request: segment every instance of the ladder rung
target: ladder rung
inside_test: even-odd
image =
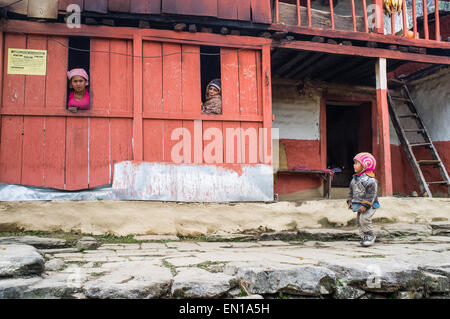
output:
[[[410,114],[402,114],[397,116],[400,118],[416,117],[417,119],[418,115],[419,114],[414,113]]]
[[[393,97],[391,96],[392,99],[397,100],[408,102],[412,102],[411,101],[409,98],[399,97]]]
[[[446,181],[438,181],[434,182],[427,182],[427,184],[448,184],[448,182]]]
[[[424,132],[424,129],[405,129],[402,131],[407,132]]]
[[[388,82],[392,82],[402,84],[405,82],[395,79],[388,79]]]
[[[423,146],[432,145],[432,143],[414,143],[409,145],[412,147]]]
[[[437,160],[420,160],[416,162],[420,165],[433,165],[441,163],[441,161]]]

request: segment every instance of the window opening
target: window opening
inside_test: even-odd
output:
[[[69,37],[68,68],[68,77],[72,77],[67,82],[67,100],[66,107],[69,111],[76,112],[79,110],[86,110],[90,109],[90,95],[91,95],[89,83],[90,57],[90,38],[86,37]]]
[[[220,48],[211,46],[200,46],[201,80],[202,110],[203,114],[222,114],[222,96],[221,73],[221,69]]]

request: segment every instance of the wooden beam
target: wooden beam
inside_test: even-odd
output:
[[[68,29],[64,23],[41,23],[28,21],[14,20],[5,20],[0,28],[4,32],[49,35],[72,36],[80,36],[106,38],[121,39],[133,39],[135,35],[140,35],[146,40],[195,44],[204,45],[218,44],[225,47],[234,47],[254,49],[261,49],[262,46],[272,42],[272,40],[259,37],[225,35],[205,33],[199,33],[177,32],[172,30],[150,29],[146,29],[127,27],[94,26],[82,25],[81,28]]]
[[[334,59],[335,59],[334,55],[326,55],[326,56],[322,58],[320,57],[313,63],[312,63],[308,66],[302,70],[297,74],[294,76],[298,79],[300,79],[310,74],[311,71],[315,71],[319,68],[320,65],[325,64],[329,62]]]
[[[314,43],[306,41],[293,41],[288,43],[273,43],[273,46],[283,48],[287,48],[312,51],[336,54],[342,54],[352,56],[363,56],[377,58],[385,58],[414,61],[418,62],[442,64],[450,64],[450,57],[446,56],[438,56],[408,53],[376,48],[372,48],[349,46],[340,46],[324,43]]]
[[[350,62],[346,63],[345,62],[346,59],[349,59],[345,57],[341,63],[337,63],[337,67],[329,71],[323,78],[326,81],[330,80],[336,75],[344,72],[347,70],[353,69],[356,66],[360,64],[362,59],[364,58],[357,58],[359,57],[350,60]]]
[[[423,78],[432,74],[434,74],[444,69],[448,69],[449,67],[450,66],[440,65],[432,65],[428,67],[427,67],[407,76],[402,79],[407,83]]]
[[[282,75],[289,71],[290,70],[298,63],[302,60],[303,60],[307,53],[303,52],[298,52],[297,50],[297,53],[294,53],[295,57],[291,58],[289,61],[285,62],[284,63],[281,67],[277,68],[274,73],[278,75]]]
[[[418,39],[411,39],[403,37],[373,33],[356,32],[348,31],[326,29],[326,30],[321,29],[286,25],[282,25],[281,24],[268,26],[268,30],[275,31],[285,31],[293,33],[317,36],[321,36],[329,38],[339,38],[351,40],[370,41],[384,43],[389,43],[402,45],[426,47],[431,48],[450,49],[450,43],[441,41]]]
[[[369,59],[357,66],[359,67],[349,72],[346,72],[344,76],[339,79],[357,81],[363,78],[371,77],[375,76],[374,69],[374,64],[375,62],[371,59]],[[368,75],[367,72],[371,72]]]
[[[143,61],[142,57],[143,53],[143,43],[141,35],[135,35],[133,38],[133,53],[134,57],[133,66],[133,80],[134,102],[133,108],[134,112],[133,127],[133,159],[136,161],[142,161],[143,159],[143,88],[143,68],[142,70]]]
[[[381,186],[383,196],[393,196],[393,194],[391,160],[390,143],[389,120],[389,114],[387,96],[387,83],[386,58],[378,58],[375,65],[377,101],[377,114],[379,130],[379,152],[380,156],[378,160],[379,165],[381,165],[381,175],[379,179]]]
[[[285,75],[285,76],[289,78],[294,76],[304,69],[304,68],[313,64],[324,55],[321,53],[311,52],[308,57],[304,59],[302,63],[300,65],[293,69]]]

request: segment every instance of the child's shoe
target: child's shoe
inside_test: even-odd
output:
[[[374,234],[367,234],[369,235],[365,235],[361,242],[361,245],[364,247],[368,247],[372,245],[375,241],[376,237]]]

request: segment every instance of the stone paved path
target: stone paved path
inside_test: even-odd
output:
[[[94,250],[79,251],[75,248],[62,248],[38,249],[45,259],[45,269],[40,275],[32,274],[28,276],[0,278],[0,298],[231,298],[248,296],[255,298],[450,298],[450,236],[419,235],[395,237],[382,237],[373,247],[367,248],[360,247],[358,241],[352,239],[333,241],[282,241],[278,240],[235,242],[176,241],[164,242],[145,242],[138,244],[104,244]],[[2,244],[0,240],[1,249],[8,250],[18,244]]]

